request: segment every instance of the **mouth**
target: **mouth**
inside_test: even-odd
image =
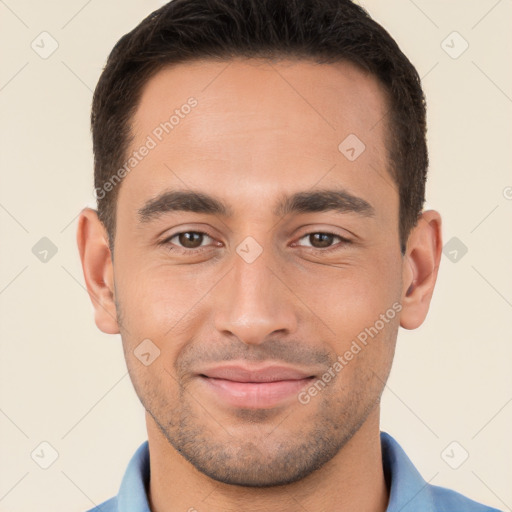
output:
[[[293,368],[273,365],[259,368],[249,368],[245,366],[235,366],[231,365],[208,369],[197,375],[206,391],[213,396],[215,400],[225,406],[255,409],[270,408],[287,403],[295,399],[300,390],[311,382],[316,377],[309,372]]]

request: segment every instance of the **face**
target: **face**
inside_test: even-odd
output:
[[[330,64],[284,61],[272,64],[256,60],[184,63],[160,72],[147,83],[133,119],[130,155],[137,151],[140,158],[127,175],[119,189],[114,257],[114,296],[127,364],[134,387],[150,418],[176,450],[199,470],[217,481],[248,486],[269,486],[297,481],[330,461],[376,410],[392,360],[404,293],[403,264],[398,235],[398,191],[388,172],[385,140],[387,101],[377,80],[348,63]]]

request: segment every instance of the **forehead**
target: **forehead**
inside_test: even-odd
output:
[[[236,189],[238,199],[277,196],[285,192],[312,188],[317,183],[324,187],[334,184],[345,186],[348,190],[367,189],[367,197],[375,196],[373,202],[382,200],[379,188],[394,186],[387,170],[388,162],[384,135],[387,106],[383,88],[374,77],[350,63],[320,64],[305,60],[268,61],[259,59],[236,59],[222,62],[208,60],[187,62],[163,69],[150,79],[143,88],[138,106],[132,120],[132,141],[129,154],[152,140],[152,149],[126,177],[120,195],[127,195],[136,202],[138,196],[154,196],[163,189],[178,185],[190,188],[206,188],[220,196]],[[360,154],[354,161],[354,153],[343,153],[353,147]]]

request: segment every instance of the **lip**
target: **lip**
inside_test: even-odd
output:
[[[207,369],[200,372],[198,376],[204,387],[206,392],[212,395],[224,405],[241,408],[249,408],[253,409],[274,407],[296,398],[297,393],[315,377],[312,373],[294,368],[278,365],[270,365],[255,367],[236,365],[225,365]]]
[[[295,368],[278,365],[269,365],[257,367],[253,367],[238,365],[223,365],[204,370],[200,373],[207,377],[247,383],[263,383],[288,380],[297,380],[312,376],[312,374]]]

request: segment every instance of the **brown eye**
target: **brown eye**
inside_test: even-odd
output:
[[[221,247],[222,243],[216,240],[205,232],[197,231],[184,231],[176,233],[160,242],[159,245],[164,246],[166,250],[183,256],[192,255],[198,253],[206,253],[209,249],[213,249],[215,247]]]
[[[202,232],[189,231],[177,233],[163,241],[162,244],[168,246],[172,251],[173,247],[179,249],[184,250],[188,250],[192,251],[201,247],[205,246],[205,240],[210,242],[213,240],[210,236]]]
[[[310,247],[316,249],[327,249],[336,244],[342,241],[342,245],[351,243],[350,240],[340,236],[333,233],[323,232],[316,232],[314,233],[310,233],[300,238],[303,243],[298,244],[304,247]]]
[[[178,239],[180,245],[185,248],[193,249],[201,246],[205,235],[199,232],[183,232],[175,235]]]
[[[309,235],[309,240],[312,246],[316,248],[322,248],[329,247],[333,243],[334,235],[326,233],[314,233]]]

